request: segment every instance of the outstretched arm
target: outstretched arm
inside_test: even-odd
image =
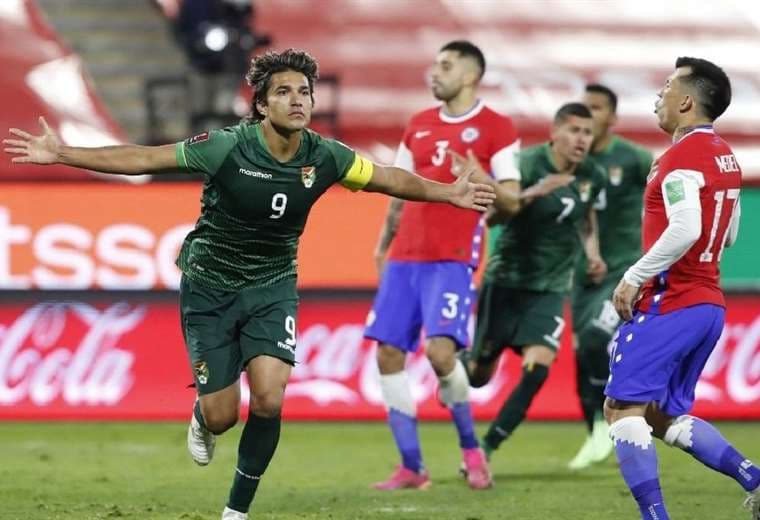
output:
[[[489,185],[470,182],[472,170],[466,172],[453,183],[448,184],[432,181],[410,172],[396,167],[373,164],[371,178],[363,189],[372,192],[380,192],[398,198],[415,201],[446,202],[458,207],[480,211],[485,211],[495,198],[494,188]]]
[[[489,176],[483,168],[471,149],[468,149],[466,158],[452,150],[447,151],[452,159],[452,173],[457,176],[464,171],[473,170],[471,181],[493,186],[496,194],[496,198],[493,205],[489,210],[486,216],[486,221],[489,226],[504,223],[521,211],[521,209],[533,202],[536,198],[547,195],[558,189],[571,183],[574,179],[573,175],[566,172],[547,175],[537,184],[521,190],[520,181],[516,179],[497,181]]]
[[[467,157],[462,156],[450,148],[447,152],[450,156],[452,160],[452,174],[458,176],[463,172],[471,168],[474,172],[470,181],[493,186],[497,197],[490,211],[499,214],[505,219],[509,218],[518,213],[521,207],[520,190],[519,180],[515,179],[511,179],[500,181],[495,180],[485,171],[472,150],[467,149]]]
[[[4,152],[15,155],[11,161],[15,163],[50,164],[62,164],[106,173],[136,175],[159,172],[178,168],[175,145],[154,146],[124,145],[90,148],[65,146],[54,131],[49,127],[44,118],[40,117],[39,121],[44,133],[36,136],[12,127],[9,131],[15,138],[3,139]]]
[[[394,197],[391,201],[388,211],[374,254],[375,262],[379,273],[382,273],[384,267],[386,254],[392,241],[395,236],[397,230],[401,212],[403,205],[403,200]]]

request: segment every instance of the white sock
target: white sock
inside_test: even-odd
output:
[[[460,360],[456,360],[454,369],[447,375],[439,377],[440,393],[440,400],[447,406],[452,406],[455,404],[469,401],[469,382],[465,368]]]
[[[643,449],[647,449],[652,444],[653,440],[651,434],[652,429],[646,421],[644,417],[638,416],[629,416],[618,420],[611,424],[609,430],[610,437],[614,442],[619,441],[631,443]]]
[[[380,374],[380,382],[381,390],[384,402],[387,408],[392,408],[411,417],[416,417],[416,405],[412,397],[406,372],[402,371],[396,373],[384,375]]]

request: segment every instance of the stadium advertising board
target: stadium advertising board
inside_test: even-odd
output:
[[[189,366],[185,355],[176,302],[166,298],[117,300],[104,294],[98,301],[54,301],[4,302],[0,307],[0,419],[54,420],[59,419],[157,419],[187,419],[194,397]],[[370,303],[367,299],[324,300],[307,297],[302,300],[299,316],[297,360],[287,391],[284,413],[288,419],[327,420],[332,419],[365,420],[384,418],[373,345],[362,337],[363,325]],[[697,413],[709,418],[760,419],[760,297],[731,297],[725,331],[704,372],[698,388]],[[551,371],[549,381],[536,400],[528,417],[540,419],[578,419],[580,415],[575,394],[574,361],[568,334],[564,336],[558,361]],[[473,391],[474,411],[478,419],[491,419],[519,376],[520,360],[509,354],[489,386]],[[436,399],[436,379],[425,359],[419,355],[411,357],[408,363],[411,385],[421,419],[442,419],[448,416]]]
[[[201,186],[195,183],[156,183],[143,186],[86,183],[5,183],[0,191],[0,289],[85,290],[157,290],[178,288],[180,274],[174,263],[179,247],[199,215]],[[299,249],[299,287],[304,288],[372,288],[377,286],[377,274],[372,255],[389,203],[387,197],[368,193],[354,193],[336,186],[317,202],[311,213]],[[755,259],[759,250],[751,237],[760,231],[760,189],[745,189],[742,194],[742,224],[738,242],[722,260],[723,283],[727,288],[760,288]]]
[[[178,289],[180,274],[174,263],[181,243],[199,215],[201,187],[198,183],[161,183],[142,186],[85,183],[26,184],[6,183],[0,191],[0,289],[115,290]],[[336,186],[315,205],[301,243],[299,257],[299,283],[301,287],[373,287],[376,283],[376,271],[372,259],[372,253],[388,202],[387,198],[375,194],[355,193]]]

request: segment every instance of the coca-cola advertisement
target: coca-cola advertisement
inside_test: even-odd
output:
[[[185,352],[175,297],[115,299],[102,292],[97,301],[33,301],[29,303],[0,304],[0,419],[115,419],[184,419],[189,416],[194,396],[190,368]],[[361,420],[384,418],[375,359],[375,345],[363,338],[364,322],[371,303],[368,298],[321,299],[307,296],[302,299],[298,319],[297,363],[288,385],[284,415],[291,419],[323,420],[330,419]],[[760,296],[735,296],[730,298],[725,330],[699,381],[695,413],[710,418],[760,419]],[[575,394],[573,351],[567,332],[548,382],[535,401],[528,417],[542,419],[575,419],[581,417]],[[520,359],[510,353],[503,357],[499,371],[488,386],[472,391],[475,417],[491,420],[520,374]],[[420,353],[408,358],[407,369],[421,419],[443,419],[449,415],[436,398],[437,381],[425,357]]]

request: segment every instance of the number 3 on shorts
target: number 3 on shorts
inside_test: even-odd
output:
[[[293,316],[287,316],[285,320],[285,328],[286,332],[291,336],[285,339],[285,343],[290,346],[296,346],[296,325],[295,320]]]
[[[459,295],[451,292],[443,293],[443,297],[447,300],[447,307],[443,308],[441,311],[442,316],[447,319],[453,319],[457,317],[458,313],[458,305]]]

